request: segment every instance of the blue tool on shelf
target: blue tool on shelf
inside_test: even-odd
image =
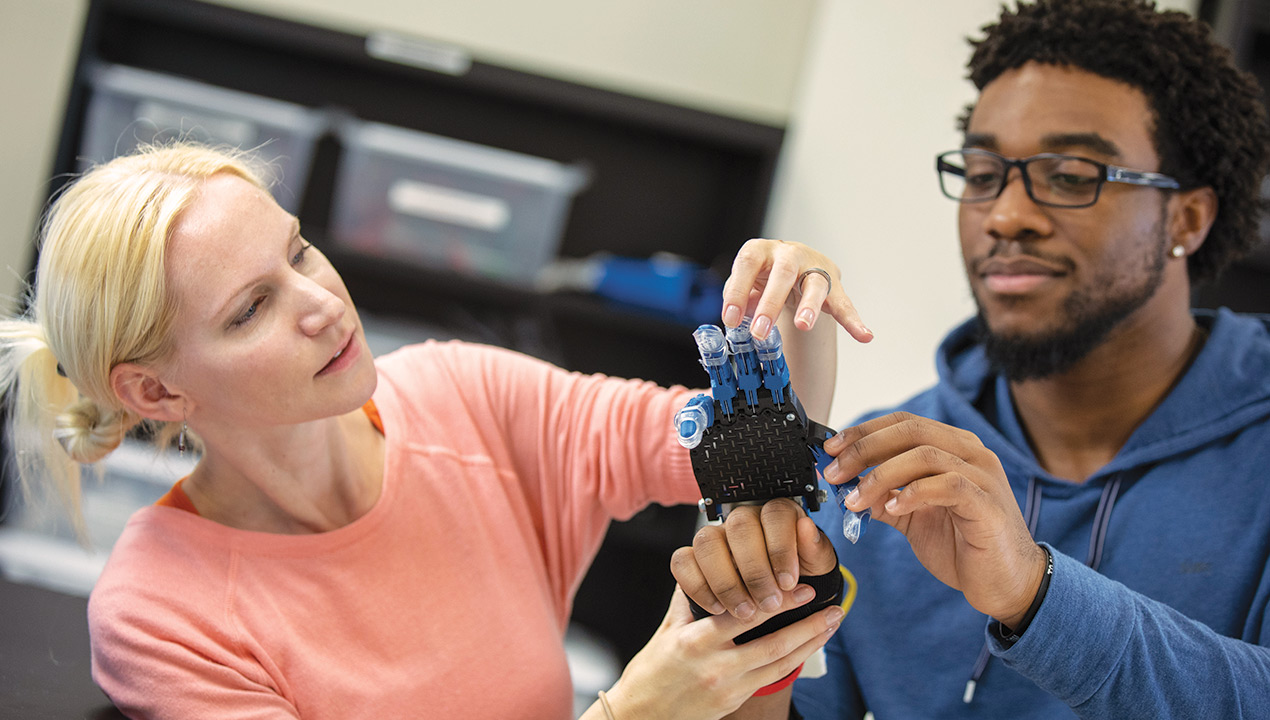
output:
[[[652,314],[687,324],[697,324],[718,317],[721,308],[723,281],[708,267],[669,253],[658,253],[648,258],[634,258],[601,253],[586,258],[557,260],[540,275],[538,286],[545,291],[568,290],[589,292],[623,307]]]

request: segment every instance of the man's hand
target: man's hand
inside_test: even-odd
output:
[[[744,506],[733,509],[723,524],[703,527],[694,538],[692,547],[679,548],[672,557],[671,567],[678,584],[693,601],[713,614],[727,612],[744,621],[759,612],[770,612],[781,606],[784,592],[792,592],[794,599],[805,603],[814,593],[810,587],[797,584],[800,577],[823,575],[838,568],[837,556],[830,542],[796,502],[788,499],[776,499],[761,506]]]
[[[1032,540],[999,459],[972,433],[908,413],[894,413],[845,430],[825,441],[824,450],[837,458],[825,469],[825,479],[834,485],[853,479],[872,466],[845,500],[849,510],[872,509],[872,518],[897,528],[907,538],[917,558],[937,579],[962,592],[973,607],[1010,627],[1023,617],[1037,592],[1046,564],[1045,552]]]

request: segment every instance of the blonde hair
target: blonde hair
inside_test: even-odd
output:
[[[122,405],[109,384],[112,368],[126,361],[150,366],[170,358],[176,303],[165,281],[165,251],[171,230],[180,213],[194,201],[205,179],[224,172],[236,175],[267,191],[266,173],[250,152],[179,142],[160,146],[149,146],[91,169],[65,188],[50,204],[40,230],[38,266],[26,313],[21,317],[0,321],[0,394],[8,395],[10,440],[24,496],[32,500],[38,482],[46,480],[65,505],[80,538],[85,540],[81,504],[81,466],[95,463],[110,454],[133,428],[143,422],[160,443],[169,442],[178,429],[174,424],[141,420]]]

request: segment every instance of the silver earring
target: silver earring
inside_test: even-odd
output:
[[[182,458],[185,453],[187,445],[186,444],[186,434],[187,426],[184,420],[178,438],[178,448],[179,454]]]
[[[1180,258],[1184,256],[1186,252],[1185,246],[1179,244],[1174,246],[1171,250],[1171,255],[1175,258]]]

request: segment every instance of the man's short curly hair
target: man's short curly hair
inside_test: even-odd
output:
[[[1251,250],[1259,240],[1259,219],[1265,208],[1259,188],[1270,164],[1270,125],[1256,78],[1237,67],[1231,53],[1212,38],[1209,26],[1182,12],[1157,10],[1152,0],[1037,0],[1012,11],[1004,8],[998,22],[983,27],[984,38],[970,41],[974,49],[968,65],[970,79],[980,91],[1003,73],[1031,62],[1074,67],[1133,86],[1144,93],[1154,113],[1154,144],[1161,161],[1160,171],[1178,179],[1184,188],[1209,186],[1215,191],[1219,204],[1218,215],[1203,246],[1190,258],[1188,269],[1193,285],[1215,279],[1225,267]],[[960,128],[965,131],[973,106],[961,117]]]

